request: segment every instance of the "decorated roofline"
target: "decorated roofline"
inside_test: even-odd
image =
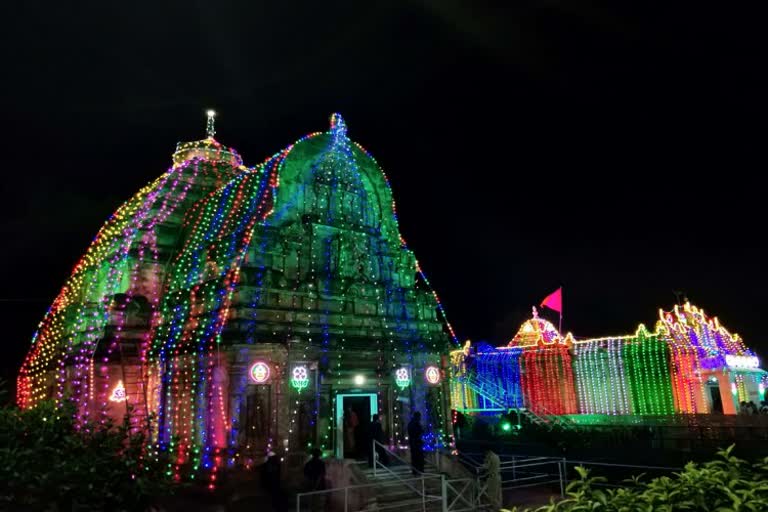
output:
[[[540,317],[534,306],[532,317],[523,323],[516,334],[506,346],[498,347],[499,351],[514,348],[522,348],[582,345],[617,340],[628,340],[646,337],[663,337],[675,343],[679,349],[699,349],[703,351],[701,358],[731,356],[755,358],[754,352],[746,347],[742,338],[737,334],[731,333],[722,325],[717,317],[708,317],[703,309],[686,302],[682,305],[675,305],[671,311],[665,311],[661,307],[653,330],[649,330],[645,324],[640,323],[634,333],[577,339],[570,331],[563,336],[551,322]]]
[[[147,255],[153,264],[159,264],[157,239],[152,229],[177,211],[201,171],[196,167],[202,163],[213,163],[222,180],[199,201],[202,209],[206,201],[212,201],[229,188],[242,186],[249,178],[259,180],[266,178],[271,191],[265,192],[272,198],[280,185],[280,173],[288,155],[299,143],[327,134],[347,140],[347,128],[341,115],[332,113],[329,131],[323,132],[310,132],[253,167],[246,167],[236,150],[223,145],[215,139],[214,112],[208,112],[205,139],[177,144],[171,167],[120,205],[101,227],[83,255],[78,261],[33,334],[31,347],[25,358],[20,373],[19,404],[32,403],[43,397],[43,373],[55,367],[57,396],[63,398],[64,365],[57,361],[62,358],[76,356],[77,360],[90,361],[109,321],[109,310],[113,295],[125,292],[125,278],[136,274],[136,264],[129,255],[133,251]],[[392,220],[401,248],[410,251],[400,230],[390,183],[386,174],[370,152],[354,141],[349,141],[351,146],[369,158],[379,173],[391,201]],[[414,258],[416,274],[426,285],[454,342],[459,343],[454,330],[448,321],[444,307],[418,261]],[[232,268],[233,272],[226,280],[226,295],[230,296],[240,273]],[[262,222],[275,210],[271,206],[259,214],[260,219],[253,219],[249,226]],[[86,373],[93,370],[83,365],[77,370],[81,381],[87,380]],[[217,235],[224,236],[232,229],[232,225],[224,223]],[[154,312],[160,305],[160,297],[152,297],[151,301]],[[222,311],[226,313],[228,300],[224,300]],[[164,283],[159,290],[161,294],[167,291]],[[154,328],[158,319],[153,317],[151,321]],[[226,164],[220,167],[215,162]]]

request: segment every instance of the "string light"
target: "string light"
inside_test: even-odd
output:
[[[299,366],[294,366],[292,370],[291,381],[292,386],[298,391],[300,392],[304,389],[309,385],[309,377],[307,367],[304,365],[297,365]]]
[[[435,366],[431,365],[425,368],[425,378],[427,382],[432,385],[435,385],[439,383],[441,379],[440,372],[439,368]]]
[[[396,383],[399,388],[404,389],[410,385],[411,381],[410,373],[408,367],[402,367],[397,369],[396,374]]]
[[[109,399],[112,402],[124,402],[127,398],[125,388],[122,381],[119,381],[112,390]]]
[[[249,374],[252,380],[257,384],[264,384],[269,380],[271,372],[268,364],[262,361],[257,361],[250,367]]]
[[[390,185],[380,166],[362,147],[348,139],[345,121],[334,113],[329,131],[309,134],[254,167],[245,167],[238,153],[215,140],[215,111],[206,111],[206,139],[177,145],[171,169],[139,192],[111,216],[75,269],[39,326],[18,379],[17,401],[21,407],[32,407],[47,397],[50,374],[56,379],[53,395],[60,403],[70,394],[83,420],[121,393],[109,384],[110,369],[126,341],[137,341],[140,366],[136,383],[125,381],[124,397],[141,406],[138,396],[147,396],[143,414],[153,413],[157,419],[151,451],[156,458],[162,450],[173,454],[165,474],[180,481],[207,470],[209,488],[215,488],[224,450],[232,450],[226,462],[234,465],[247,448],[248,453],[273,450],[281,442],[284,455],[294,449],[304,450],[316,442],[324,449],[331,447],[335,421],[335,394],[351,385],[375,387],[380,407],[386,405],[395,444],[405,441],[403,425],[409,404],[423,404],[427,445],[432,448],[448,442],[442,362],[436,362],[456,337],[438,297],[401,235]],[[241,433],[250,425],[242,412],[251,385],[271,393],[270,422],[264,446],[241,446]],[[128,310],[146,303],[146,328],[133,340],[133,325],[127,323]],[[425,372],[425,380],[412,381],[411,369]],[[397,374],[398,368],[406,368],[408,384]],[[119,309],[114,304],[116,295],[126,298]],[[314,393],[300,393],[310,386],[314,374]],[[376,378],[350,379],[355,373]],[[272,356],[259,349],[272,346]],[[373,349],[376,357],[361,356]]]
[[[661,415],[708,412],[706,381],[719,382],[714,372],[732,373],[731,391],[739,401],[748,401],[751,393],[763,397],[768,379],[759,367],[759,361],[738,336],[727,331],[716,318],[710,318],[700,309],[687,303],[668,312],[660,310],[655,332],[650,332],[641,324],[633,335],[575,340],[570,333],[563,337],[551,323],[540,318],[534,307],[532,319],[525,322],[506,348],[470,353],[469,341],[464,349],[451,352],[451,399],[454,407],[461,410],[481,410],[506,405],[506,389],[519,385],[527,406],[536,412],[546,414],[627,415]],[[506,350],[522,350],[520,358],[506,356],[500,361],[500,354]],[[467,369],[474,367],[475,376]]]

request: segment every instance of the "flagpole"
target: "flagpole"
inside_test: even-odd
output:
[[[559,331],[561,336],[563,335],[562,328],[563,309],[564,309],[563,305],[562,294],[562,287],[560,288],[561,292],[561,299],[559,315]]]

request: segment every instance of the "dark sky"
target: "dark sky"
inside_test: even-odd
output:
[[[764,15],[742,1],[709,7],[707,3],[591,2],[566,1],[492,2],[473,0],[347,1],[343,2],[182,2],[172,7],[165,2],[73,6],[68,2],[9,2],[3,5],[0,94],[2,101],[2,280],[0,310],[3,376],[14,375],[38,321],[101,224],[119,204],[168,167],[176,141],[202,139],[206,107],[219,110],[217,139],[238,149],[251,166],[308,132],[325,130],[331,111],[343,113],[351,136],[372,151],[391,179],[403,233],[442,299],[459,336],[498,343],[512,336],[533,305],[562,283],[565,290],[565,327],[580,336],[627,333],[641,322],[653,324],[658,306],[671,307],[677,289],[745,337],[748,344],[766,353],[765,312],[768,307],[764,199],[766,120]]]

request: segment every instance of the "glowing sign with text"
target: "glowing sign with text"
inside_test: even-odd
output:
[[[755,356],[747,356],[729,355],[725,356],[727,366],[731,368],[759,368],[759,359]]]
[[[434,385],[439,383],[441,378],[440,371],[436,366],[429,366],[425,368],[425,378],[428,383]]]
[[[303,365],[299,366],[295,366],[292,371],[291,382],[292,386],[299,391],[303,390],[304,388],[308,387],[309,383],[309,373],[307,367]]]
[[[269,379],[270,375],[270,368],[268,364],[262,361],[256,361],[251,367],[249,373],[251,380],[257,384],[262,384],[266,383]]]

